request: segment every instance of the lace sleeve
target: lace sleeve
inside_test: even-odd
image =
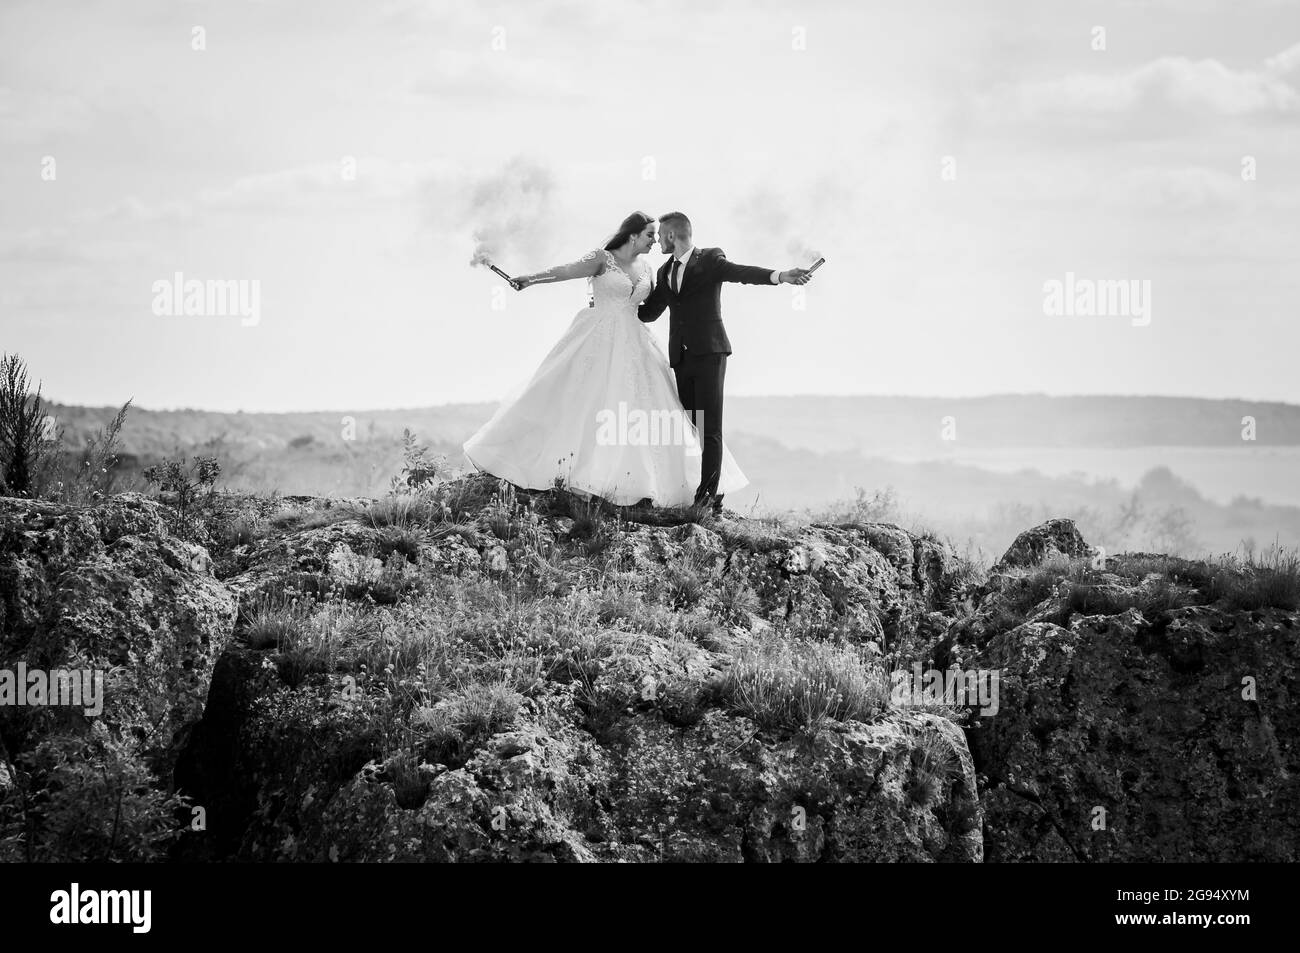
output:
[[[594,250],[585,254],[577,261],[564,265],[560,265],[526,277],[532,282],[546,282],[570,280],[577,278],[589,278],[599,274],[603,271],[606,265],[605,255],[599,250]]]

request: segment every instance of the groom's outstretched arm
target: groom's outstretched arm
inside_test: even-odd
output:
[[[721,249],[715,249],[713,253],[715,273],[720,281],[727,282],[750,284],[780,284],[780,271],[753,266],[731,263]]]
[[[638,308],[638,319],[643,322],[653,322],[659,317],[668,305],[667,283],[659,279],[655,284],[649,296]]]

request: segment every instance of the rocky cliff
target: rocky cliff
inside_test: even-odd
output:
[[[6,859],[349,860],[661,860],[932,861],[1296,859],[1296,612],[1287,588],[1239,570],[1150,556],[1098,557],[1066,520],[1028,530],[989,573],[976,573],[942,543],[889,524],[787,526],[738,518],[602,509],[563,492],[524,493],[476,477],[378,501],[223,499],[207,528],[180,523],[164,504],[128,494],[82,510],[0,499],[0,671],[92,670],[106,676],[102,714],[49,705],[0,705],[0,854]],[[997,673],[996,711],[959,697],[900,697],[889,673],[913,666]]]

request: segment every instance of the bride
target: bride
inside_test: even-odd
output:
[[[477,468],[523,488],[547,489],[559,479],[571,491],[627,506],[647,499],[660,506],[691,505],[700,482],[701,448],[698,433],[678,397],[674,376],[661,346],[638,317],[638,306],[652,291],[652,270],[642,256],[655,244],[656,220],[643,212],[629,214],[605,248],[587,253],[578,261],[512,280],[517,291],[538,283],[589,278],[592,291],[591,305],[580,311],[521,392],[506,401],[464,447],[465,454]],[[719,494],[740,489],[748,482],[724,445]]]

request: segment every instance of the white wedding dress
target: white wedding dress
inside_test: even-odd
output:
[[[594,306],[582,309],[523,389],[499,407],[490,420],[464,444],[464,453],[477,468],[525,489],[548,489],[559,479],[568,489],[583,495],[598,496],[618,505],[630,505],[647,497],[660,506],[690,505],[700,481],[700,437],[678,399],[674,375],[659,343],[637,316],[638,305],[651,293],[651,269],[642,258],[635,259],[635,282],[607,250],[591,253],[605,258],[603,271],[591,279]],[[737,491],[748,482],[724,444],[718,493]]]

